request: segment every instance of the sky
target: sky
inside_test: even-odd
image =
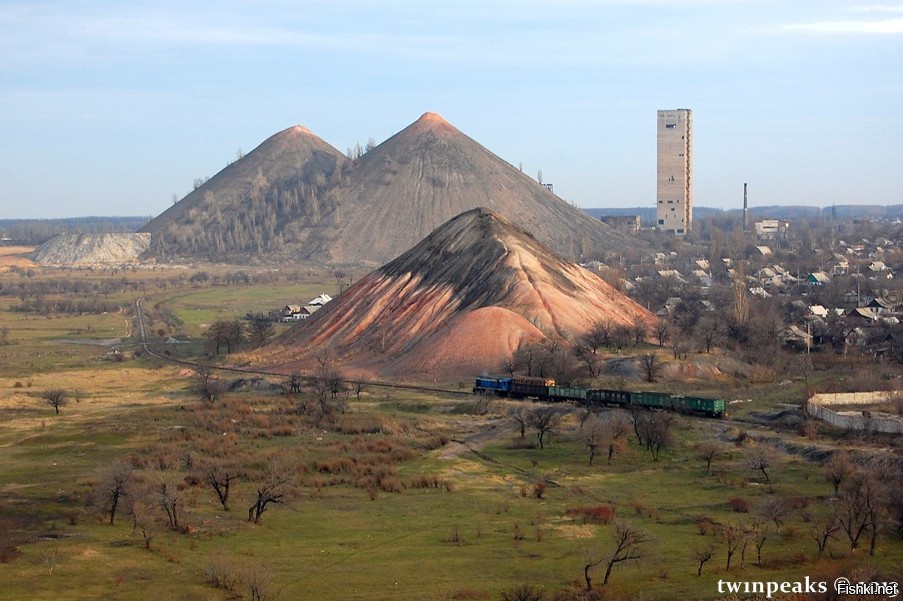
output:
[[[740,208],[744,181],[749,184],[749,205],[901,204],[903,195],[903,1],[805,0],[321,0],[115,1],[0,1],[0,218],[46,218],[97,215],[157,215],[190,191],[195,178],[211,176],[276,132],[300,123],[343,152],[358,142],[383,141],[431,110],[496,154],[534,176],[540,170],[559,196],[583,208],[655,206],[656,110],[686,108],[693,110],[694,206]]]

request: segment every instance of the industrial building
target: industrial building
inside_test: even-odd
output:
[[[657,111],[657,229],[679,235],[685,235],[692,228],[692,112],[688,109]]]

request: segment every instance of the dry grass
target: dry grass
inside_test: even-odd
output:
[[[18,246],[0,246],[0,272],[6,272],[13,268],[32,268],[37,267],[35,263],[26,257],[27,255],[34,250],[34,247]]]

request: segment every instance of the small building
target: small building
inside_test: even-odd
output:
[[[638,233],[641,228],[641,217],[638,215],[603,215],[599,217],[601,221],[616,230],[623,233],[633,235]]]
[[[768,219],[755,222],[754,226],[757,239],[764,240],[774,240],[785,236],[789,224],[776,219]]]
[[[823,272],[814,272],[807,275],[806,282],[808,284],[811,286],[820,286],[829,284],[831,280],[828,275]]]

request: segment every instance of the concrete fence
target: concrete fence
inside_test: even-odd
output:
[[[892,433],[903,433],[903,420],[877,416],[872,417],[868,411],[864,411],[858,414],[844,415],[827,408],[832,405],[854,406],[859,405],[871,406],[885,401],[888,397],[888,392],[862,392],[858,393],[845,393],[817,394],[808,399],[806,406],[808,414],[839,428],[854,430],[867,430],[875,432]]]

